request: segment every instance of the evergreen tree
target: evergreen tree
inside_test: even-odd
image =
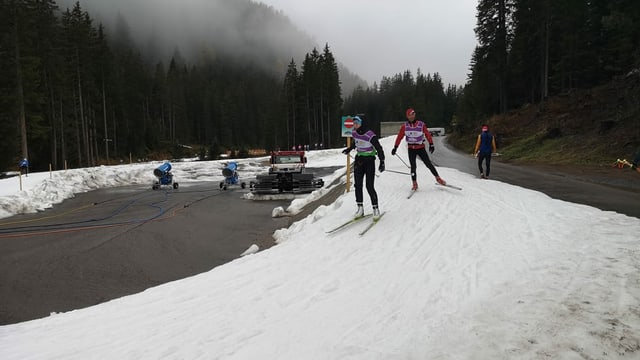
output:
[[[484,81],[477,86],[495,89],[491,96],[496,98],[498,106],[494,111],[499,112],[507,111],[508,103],[507,89],[508,73],[507,53],[512,35],[512,13],[513,5],[511,0],[480,0],[477,7],[478,12],[477,17],[476,35],[479,43],[472,60],[473,71],[477,70],[481,72],[486,72],[488,76],[477,77],[474,81]]]
[[[2,3],[3,19],[2,47],[6,53],[4,71],[3,91],[7,94],[2,112],[8,121],[4,124],[17,124],[17,128],[7,127],[8,141],[12,149],[4,153],[6,157],[1,160],[7,164],[14,161],[18,156],[28,158],[34,168],[47,168],[51,149],[49,140],[52,121],[48,96],[52,83],[53,71],[57,57],[54,52],[55,46],[57,22],[54,12],[57,8],[53,1],[16,0]],[[20,140],[20,152],[15,152],[15,138]]]
[[[301,117],[302,123],[297,132],[295,141],[300,145],[313,143],[317,138],[319,125],[318,123],[321,117],[319,104],[320,102],[321,79],[320,72],[320,55],[316,48],[312,49],[311,53],[307,53],[302,65],[301,76],[301,90],[304,97],[304,112]]]
[[[19,140],[19,121],[17,101],[16,66],[15,44],[17,39],[17,35],[16,31],[18,18],[17,12],[18,8],[16,2],[4,1],[0,3],[0,49],[6,49],[4,54],[0,58],[0,168],[16,170],[18,157],[21,155]]]
[[[288,66],[284,79],[283,90],[283,94],[285,101],[286,143],[284,144],[288,150],[297,143],[295,142],[296,136],[296,120],[298,116],[300,80],[296,64],[294,59],[292,59]]]
[[[341,127],[338,121],[342,118],[339,113],[342,106],[342,98],[338,66],[333,55],[326,43],[320,61],[320,67],[321,77],[320,81],[321,87],[320,101],[321,105],[321,119],[320,138],[316,139],[315,143],[319,142],[323,144],[334,144],[333,139],[339,136]]]

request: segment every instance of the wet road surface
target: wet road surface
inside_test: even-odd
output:
[[[220,192],[217,182],[204,183],[182,183],[178,190],[151,190],[149,186],[137,186],[98,190],[78,195],[42,213],[16,216],[0,220],[0,325],[47,316],[52,312],[63,312],[100,303],[115,298],[142,291],[150,287],[203,272],[237,258],[253,244],[271,243],[274,230],[290,225],[287,218],[271,218],[273,207],[289,205],[290,201],[252,201],[243,199],[244,190],[236,188]]]
[[[496,180],[542,192],[553,198],[596,207],[603,210],[613,211],[635,217],[640,218],[640,173],[634,172],[628,169],[620,169],[613,167],[550,165],[515,165],[501,162],[499,156],[492,158],[490,178]],[[453,148],[445,142],[446,137],[434,137],[436,151],[431,156],[432,161],[438,166],[453,168],[479,177],[478,161],[471,154],[474,144],[470,144],[468,155]]]

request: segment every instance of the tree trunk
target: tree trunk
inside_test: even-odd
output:
[[[505,113],[508,107],[507,94],[507,51],[507,47],[506,8],[505,0],[499,0],[499,11],[498,15],[499,19],[498,30],[499,62],[498,79],[500,110],[501,113]]]
[[[103,111],[104,133],[104,139],[105,149],[106,163],[108,166],[109,162],[109,150],[108,141],[109,143],[107,124],[106,103],[106,98],[104,80],[104,76],[103,74],[102,89],[102,99]]]
[[[82,166],[82,143],[80,133],[80,126],[79,121],[80,121],[78,113],[79,112],[78,107],[75,103],[76,96],[74,91],[74,108],[75,126],[76,148],[78,159],[78,166]]]
[[[15,58],[16,68],[16,92],[19,110],[19,122],[21,141],[21,151],[23,159],[28,159],[28,145],[27,138],[26,117],[24,99],[23,81],[22,76],[20,56],[20,48],[18,32],[18,24],[17,9],[14,13]]]
[[[57,131],[55,103],[55,99],[53,89],[53,87],[50,83],[48,73],[47,71],[44,72],[45,84],[45,88],[48,89],[49,97],[49,107],[51,131],[52,140],[51,143],[51,161],[53,168],[57,170],[57,137]]]
[[[327,136],[326,143],[324,138],[322,139],[321,144],[330,144],[331,142],[331,108],[329,105],[329,108],[327,112]]]
[[[84,147],[85,154],[87,158],[87,166],[90,166],[88,134],[87,131],[86,120],[84,114],[82,90],[80,67],[79,49],[76,49],[76,57],[77,61],[76,68],[77,77],[78,97],[78,105],[82,137],[78,136],[79,146],[79,152],[83,152],[82,148]],[[81,140],[81,139],[84,140],[84,145]],[[81,167],[82,163],[79,164]]]
[[[321,91],[320,96],[319,102],[320,100],[320,109],[319,113],[320,121],[318,130],[320,134],[320,139],[316,138],[316,142],[319,141],[323,142],[324,140],[324,115],[323,117],[324,111],[324,96],[323,85],[323,81],[321,81],[320,87]]]
[[[311,119],[310,112],[312,111],[310,101],[311,103],[311,95],[308,87],[307,85],[306,98],[306,117],[308,137],[310,136],[311,130]]]
[[[60,96],[60,114],[61,144],[62,158],[63,164],[66,164],[67,158],[66,148],[65,135],[66,137],[64,122],[63,103],[62,96]]]
[[[291,141],[291,145],[295,147],[296,127],[296,126],[298,114],[297,109],[298,111],[298,103],[297,94],[296,94],[293,101],[294,101],[293,106],[293,112],[291,120],[292,122],[292,131],[291,138],[289,138],[289,141]]]
[[[549,15],[548,4],[545,10],[545,17],[543,27],[543,59],[542,63],[541,86],[541,101],[547,98],[548,94],[548,87],[549,65],[549,51],[550,29],[550,17]]]
[[[116,121],[115,108],[112,112],[113,132],[112,138],[113,142],[113,147],[114,155],[118,155],[118,140],[117,133],[118,135]]]
[[[96,119],[96,111],[91,108],[91,116],[89,120],[89,135],[90,141],[91,165],[96,166],[98,162],[98,153],[99,155],[98,148],[97,130]]]

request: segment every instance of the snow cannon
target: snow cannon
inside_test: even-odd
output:
[[[225,178],[231,178],[236,177],[237,179],[237,163],[232,161],[233,162],[230,162],[223,168],[222,173]]]
[[[165,162],[154,170],[154,174],[157,178],[161,178],[167,175],[168,173],[169,175],[172,168],[171,164],[169,162]]]
[[[178,183],[173,181],[173,175],[171,172],[172,167],[169,162],[165,162],[153,171],[154,175],[159,179],[152,184],[152,189],[155,190],[160,189],[160,187],[164,185],[166,186],[170,186],[174,189],[178,189]]]
[[[239,176],[237,170],[238,166],[237,162],[231,161],[226,164],[222,171],[222,173],[225,178],[225,180],[219,184],[221,190],[226,190],[229,185],[234,185],[238,184]],[[246,183],[242,182],[240,185],[243,190],[246,186]]]

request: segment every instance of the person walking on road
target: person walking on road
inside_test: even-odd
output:
[[[23,158],[23,159],[19,161],[19,167],[21,174],[23,174],[26,176],[28,176],[29,168],[29,160],[28,162],[27,158]]]
[[[416,115],[414,109],[410,108],[406,110],[407,122],[403,123],[397,135],[394,146],[391,152],[392,155],[396,155],[397,149],[404,136],[407,143],[411,174],[412,186],[412,190],[418,190],[416,170],[416,159],[418,156],[422,160],[433,175],[438,183],[442,185],[446,185],[446,183],[439,175],[436,169],[430,160],[425,147],[425,143],[429,143],[429,152],[432,154],[435,150],[432,137],[428,130],[427,125],[421,121],[416,119]]]
[[[631,165],[632,170],[636,170],[636,171],[640,172],[640,145],[637,149],[632,162],[632,167]]]
[[[377,155],[380,161],[378,169],[382,173],[385,169],[385,157],[383,149],[380,144],[377,136],[372,130],[368,130],[364,124],[363,115],[358,115],[353,118],[354,128],[352,135],[354,142],[347,148],[341,152],[348,155],[350,151],[355,148],[357,152],[354,163],[354,183],[357,209],[355,218],[364,216],[363,199],[363,181],[366,175],[366,188],[369,195],[373,209],[373,217],[375,221],[380,217],[380,213],[378,205],[378,196],[374,186],[375,172],[375,160]]]
[[[490,166],[492,154],[496,152],[496,148],[495,137],[490,133],[487,125],[483,125],[481,134],[478,135],[477,141],[475,146],[474,153],[477,156],[478,166],[480,173],[480,177],[484,179],[488,179],[490,174]],[[483,170],[483,160],[486,164],[486,171]]]

